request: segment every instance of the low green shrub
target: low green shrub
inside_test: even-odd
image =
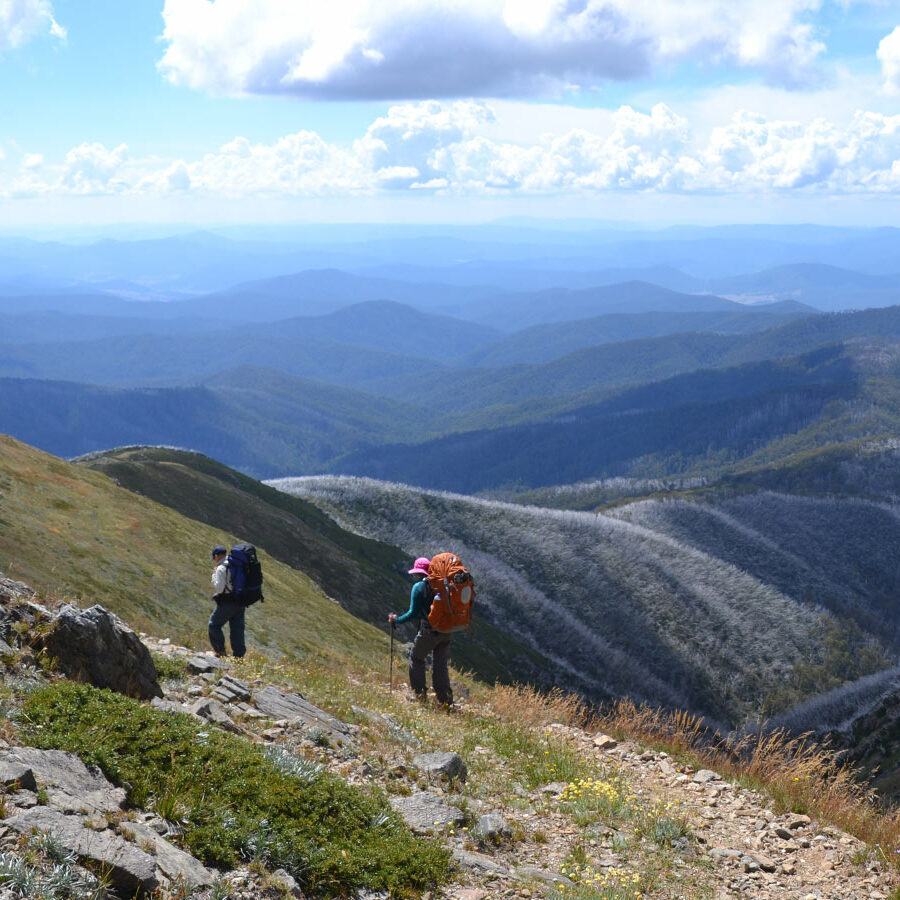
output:
[[[151,653],[158,680],[180,681],[185,679],[188,673],[186,661],[182,658],[175,656],[167,655],[160,653]]]
[[[678,801],[668,802],[658,799],[653,806],[642,808],[636,818],[635,827],[635,834],[639,837],[648,839],[661,847],[671,846],[674,841],[683,838],[688,838],[692,837],[692,830],[686,816],[681,813],[678,807]]]
[[[289,871],[309,895],[343,897],[362,887],[389,892],[393,897],[411,896],[445,880],[449,853],[437,843],[413,836],[380,794],[356,789],[330,773],[306,770],[297,778],[284,763],[267,757],[263,750],[236,737],[203,727],[193,717],[162,712],[113,692],[61,681],[32,693],[25,702],[21,719],[23,737],[35,746],[72,751],[89,764],[97,764],[114,783],[131,785],[131,801],[140,806],[159,804],[182,811],[184,847],[209,865],[227,869],[249,859]]]

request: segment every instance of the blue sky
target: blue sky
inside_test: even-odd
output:
[[[900,1],[802,0],[377,0],[0,0],[0,228],[60,223],[340,220],[459,221],[510,215],[579,216],[657,221],[824,221],[884,224],[898,221],[900,190]]]

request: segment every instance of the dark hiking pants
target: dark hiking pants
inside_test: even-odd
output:
[[[428,653],[432,653],[432,686],[439,701],[452,705],[453,699],[448,669],[449,651],[452,635],[435,631],[427,622],[423,620],[410,651],[409,660],[409,676],[410,684],[416,694],[424,697],[427,692],[425,664]]]
[[[245,607],[238,601],[225,599],[217,602],[208,624],[208,633],[212,648],[217,655],[225,655],[226,649],[223,627],[228,622],[230,640],[233,656],[238,657],[243,657],[246,651],[245,638]]]

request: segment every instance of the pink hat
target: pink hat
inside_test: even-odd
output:
[[[429,575],[428,571],[430,563],[430,559],[425,557],[420,557],[415,559],[414,566],[407,572],[410,574],[418,574]]]

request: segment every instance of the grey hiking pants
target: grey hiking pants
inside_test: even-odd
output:
[[[428,653],[432,653],[432,686],[439,701],[452,705],[453,697],[448,670],[449,651],[452,635],[436,631],[423,619],[409,654],[409,678],[411,687],[417,695],[424,696],[427,692],[425,663]]]

